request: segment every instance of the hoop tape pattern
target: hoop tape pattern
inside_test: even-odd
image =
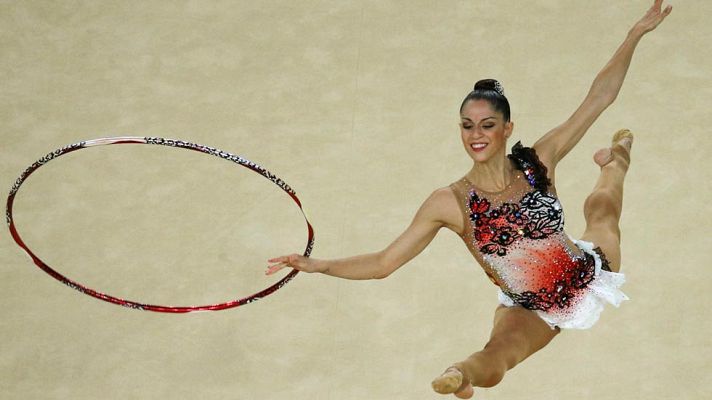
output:
[[[141,144],[160,145],[181,148],[196,151],[218,157],[245,167],[261,175],[271,181],[288,194],[299,207],[307,225],[308,233],[307,244],[303,254],[306,258],[311,254],[314,244],[314,229],[308,220],[304,209],[294,190],[281,179],[263,167],[242,157],[214,148],[181,140],[169,139],[157,137],[130,137],[113,137],[94,139],[68,145],[60,148],[42,157],[26,169],[14,183],[7,199],[6,214],[6,219],[11,235],[18,246],[22,248],[37,266],[51,276],[69,287],[87,295],[115,304],[134,309],[149,311],[169,313],[186,313],[198,311],[214,311],[227,309],[251,303],[271,294],[282,287],[298,274],[299,270],[293,270],[283,278],[269,287],[247,297],[217,304],[193,306],[171,306],[144,304],[139,302],[118,298],[105,293],[98,292],[79,283],[69,279],[52,268],[38,257],[23,241],[14,224],[12,211],[15,196],[22,184],[34,171],[51,161],[61,156],[81,149],[103,145],[126,144]]]

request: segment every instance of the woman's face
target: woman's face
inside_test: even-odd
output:
[[[493,110],[490,104],[485,100],[469,100],[462,109],[460,126],[462,142],[468,154],[476,162],[485,162],[498,155],[503,157],[506,152],[506,141],[512,133],[513,125],[512,121],[505,123],[502,114]]]

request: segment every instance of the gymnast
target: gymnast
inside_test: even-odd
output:
[[[499,383],[507,371],[546,345],[563,329],[588,329],[597,321],[605,303],[617,305],[628,298],[619,289],[625,279],[620,271],[621,261],[619,221],[622,209],[623,183],[629,165],[633,134],[626,129],[615,132],[610,146],[594,152],[593,159],[601,171],[593,190],[584,202],[585,232],[578,241],[564,233],[563,213],[555,186],[556,165],[579,141],[602,112],[614,102],[620,90],[637,44],[645,34],[655,29],[672,11],[671,5],[662,10],[662,0],[655,0],[651,8],[631,29],[611,59],[598,74],[582,104],[565,122],[546,133],[529,148],[517,143],[512,147],[511,154],[506,155],[507,141],[513,131],[509,105],[501,83],[492,79],[479,80],[460,107],[460,132],[465,151],[473,161],[473,167],[458,181],[434,191],[422,204],[409,227],[387,247],[379,252],[332,260],[310,258],[295,254],[270,259],[266,274],[272,274],[286,267],[349,279],[383,279],[423,251],[441,228],[445,227],[457,233],[493,283],[498,286],[499,306],[495,309],[493,328],[488,342],[483,349],[454,364],[431,383],[436,392],[464,398],[471,398],[475,387],[491,387]]]

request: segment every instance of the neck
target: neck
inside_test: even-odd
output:
[[[468,172],[467,177],[471,182],[482,190],[495,192],[503,190],[510,184],[513,178],[513,169],[511,163],[507,157],[496,156],[482,163],[475,162],[471,170]]]

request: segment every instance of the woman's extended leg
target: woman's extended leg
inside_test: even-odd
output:
[[[447,394],[452,393],[461,398],[470,398],[473,393],[473,386],[480,387],[491,387],[500,382],[506,372],[550,342],[559,331],[552,329],[533,312],[519,306],[507,307],[501,305],[495,310],[494,324],[489,341],[482,350],[469,356],[466,360],[455,364],[439,377],[432,382],[433,389],[438,393]]]
[[[581,239],[593,243],[601,248],[609,261],[611,270],[615,272],[620,270],[621,259],[619,222],[622,210],[623,192],[624,179],[630,163],[630,149],[633,139],[632,133],[626,129],[618,131],[614,136],[611,149],[601,149],[594,156],[594,161],[601,166],[601,173],[593,190],[584,203],[584,213],[586,221],[586,229]]]

